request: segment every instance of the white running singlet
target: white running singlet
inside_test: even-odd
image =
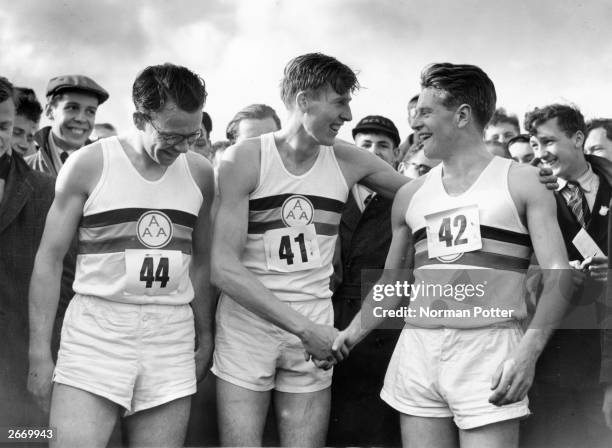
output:
[[[153,181],[145,180],[132,164],[117,137],[101,140],[104,163],[101,178],[85,204],[78,232],[79,241],[74,290],[78,294],[94,296],[114,301],[135,304],[177,305],[189,303],[193,298],[194,292],[189,276],[189,267],[192,249],[192,234],[203,200],[202,194],[191,174],[185,154],[181,154],[160,179]]]

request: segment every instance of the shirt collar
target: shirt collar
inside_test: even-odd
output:
[[[595,180],[595,174],[592,169],[591,165],[587,161],[587,170],[575,181],[580,187],[582,191],[586,193],[590,193],[593,188],[593,184]],[[568,182],[566,179],[558,178],[557,182],[559,186],[557,191],[561,191],[566,186]]]

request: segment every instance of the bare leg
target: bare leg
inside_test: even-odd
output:
[[[459,445],[458,431],[453,422],[451,417],[439,418],[420,417],[404,414],[400,414],[400,422],[403,448],[422,447],[451,448],[457,448]]]
[[[331,387],[320,391],[309,393],[297,393],[275,392],[275,405],[278,424],[281,446],[317,447],[325,446],[330,409]]]
[[[220,441],[222,446],[261,446],[265,423],[270,401],[270,392],[253,391],[230,383],[217,377],[217,401]]]
[[[191,397],[187,396],[158,406],[135,413],[126,419],[126,423],[128,430],[129,447],[179,447],[183,446],[185,438],[189,416]]]
[[[119,406],[107,399],[75,387],[56,383],[53,389],[49,426],[56,429],[57,438],[49,444],[51,448],[59,447],[64,448],[74,447],[79,448],[85,447],[98,448],[104,448],[108,442],[118,415]]]
[[[492,424],[469,430],[460,430],[460,439],[462,448],[507,448],[518,447],[519,435],[519,426],[517,418]]]

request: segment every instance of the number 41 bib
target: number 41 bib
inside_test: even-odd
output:
[[[478,205],[474,204],[429,214],[424,217],[427,225],[427,238],[428,254],[429,258],[435,258],[478,250],[482,248],[482,243],[480,231],[479,212]]]
[[[280,272],[292,272],[316,268],[321,266],[321,259],[316,232],[314,224],[307,225],[288,227],[266,231],[263,236],[267,266],[268,270]]]

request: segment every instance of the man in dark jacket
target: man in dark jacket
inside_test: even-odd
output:
[[[66,75],[53,78],[49,81],[46,92],[47,102],[45,109],[45,116],[52,122],[52,126],[43,128],[34,136],[39,151],[26,159],[29,165],[34,169],[56,176],[67,157],[76,150],[90,143],[89,137],[94,127],[95,118],[98,107],[109,98],[108,92],[93,80],[83,75]]]
[[[602,410],[600,382],[609,390],[612,383],[612,344],[600,345],[601,334],[596,321],[580,317],[589,315],[584,311],[590,306],[601,323],[607,313],[603,299],[603,293],[608,271],[608,227],[610,200],[612,196],[612,163],[602,158],[584,155],[585,125],[583,116],[575,107],[555,104],[541,108],[537,108],[526,115],[525,127],[537,144],[536,155],[552,170],[552,174],[558,177],[558,188],[555,193],[558,219],[578,289],[572,300],[574,305],[568,314],[573,329],[559,330],[551,338],[537,365],[535,384],[531,396],[534,418],[529,420],[523,433],[525,446],[539,446],[543,443],[552,446],[611,446],[612,433],[606,429]],[[580,242],[588,241],[600,253],[588,252]]]
[[[332,385],[332,402],[327,444],[331,446],[362,445],[379,446],[396,446],[400,444],[399,424],[396,413],[380,399],[379,395],[389,361],[400,331],[380,329],[373,332],[353,351],[348,359],[335,367]],[[383,269],[391,239],[391,212],[392,200],[384,198],[359,185],[355,185],[351,191],[341,217],[338,242],[336,249],[334,266],[335,292],[332,298],[334,309],[334,327],[343,330],[361,308],[361,291],[362,269]],[[397,129],[391,120],[381,116],[367,116],[360,121],[352,132],[356,145],[374,154],[392,166],[397,162],[400,139]]]
[[[0,421],[4,427],[31,426],[46,426],[47,417],[40,411],[27,391],[28,355],[28,287],[36,253],[43,231],[46,215],[54,197],[54,181],[52,177],[29,168],[20,155],[13,152],[10,143],[15,110],[12,85],[4,78],[0,78],[0,154],[0,255],[0,339]],[[64,279],[62,293],[67,294],[70,289],[70,279]]]

